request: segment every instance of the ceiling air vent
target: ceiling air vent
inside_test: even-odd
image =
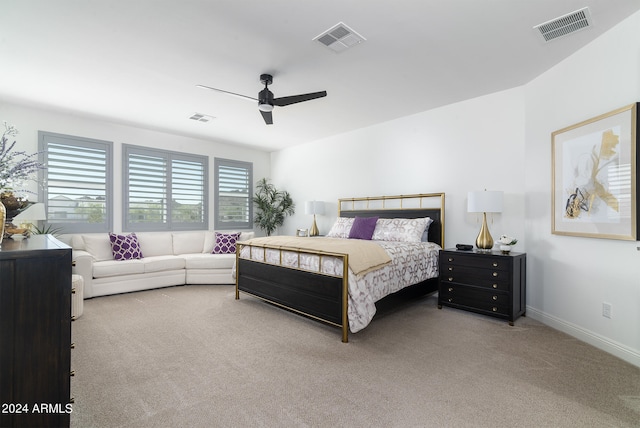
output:
[[[532,27],[537,31],[546,43],[554,39],[565,36],[580,30],[590,27],[592,24],[592,19],[588,7],[586,7],[581,9]]]
[[[365,38],[354,31],[345,24],[341,22],[312,39],[316,40],[324,45],[328,48],[337,53],[343,52],[344,51],[351,47],[361,43],[366,40]]]
[[[196,112],[192,114],[189,118],[189,119],[201,122],[208,122],[214,119],[215,119],[215,117]]]

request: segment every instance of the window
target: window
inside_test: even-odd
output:
[[[123,145],[123,201],[124,213],[123,230],[128,231],[191,230],[206,230],[208,226],[208,178],[208,157],[127,145]]]
[[[58,229],[63,233],[96,232],[109,232],[112,228],[112,142],[95,140],[40,131],[38,137],[41,160],[47,167],[40,171],[40,181],[47,184],[39,191],[39,199],[45,202],[47,214],[46,225]]]
[[[253,224],[252,181],[252,163],[246,162],[215,158],[214,162],[215,170],[215,217],[214,226],[216,230],[235,229],[251,229]]]

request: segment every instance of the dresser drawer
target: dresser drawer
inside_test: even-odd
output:
[[[473,286],[481,287],[492,290],[507,292],[511,291],[511,284],[508,278],[499,278],[490,276],[480,277],[476,277],[461,275],[448,275],[445,273],[440,275],[439,279],[445,288],[452,284],[475,285]]]
[[[440,260],[441,267],[457,266],[461,266],[479,268],[498,270],[506,271],[510,270],[510,258],[499,257],[480,256],[469,254],[461,254],[443,253]]]
[[[458,282],[468,284],[475,284],[481,281],[485,286],[489,286],[495,283],[507,283],[510,279],[510,272],[508,271],[496,269],[486,269],[466,266],[450,265],[444,265],[440,271],[440,277],[444,280],[450,282]]]
[[[475,289],[471,287],[454,286],[443,287],[441,299],[443,303],[450,305],[457,305],[489,312],[499,315],[508,315],[510,307],[509,295],[504,293],[492,293],[489,291]]]

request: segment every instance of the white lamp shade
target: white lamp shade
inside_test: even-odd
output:
[[[503,206],[503,191],[484,191],[473,191],[468,193],[468,212],[489,212],[498,213],[502,212]]]
[[[305,205],[305,212],[306,214],[311,215],[320,214],[318,215],[324,214],[324,202],[322,201],[307,201]]]
[[[46,214],[45,207],[44,203],[35,203],[20,213],[11,220],[14,221],[33,221],[46,220]]]

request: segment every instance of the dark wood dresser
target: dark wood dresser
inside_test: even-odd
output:
[[[525,315],[526,309],[526,254],[513,252],[506,254],[496,251],[488,253],[469,251],[461,251],[454,249],[440,250],[439,263],[439,284],[438,307],[448,306],[484,314],[508,320],[511,326],[519,316]]]
[[[71,298],[72,252],[70,248],[50,235],[36,235],[21,241],[6,239],[0,244],[0,406],[0,427],[69,427],[71,409],[70,401],[71,351]]]

